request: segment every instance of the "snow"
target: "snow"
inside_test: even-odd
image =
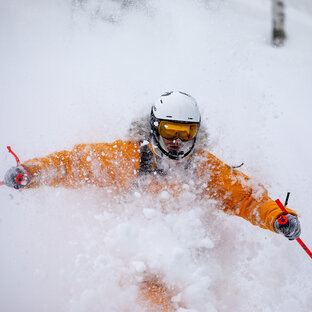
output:
[[[289,206],[299,212],[302,228],[302,240],[312,248],[310,193],[312,182],[311,118],[312,114],[312,14],[310,1],[301,1],[299,6],[288,1],[286,23],[288,40],[283,48],[273,48],[270,44],[270,1],[227,0],[223,1],[147,0],[123,9],[119,1],[83,1],[82,8],[74,7],[74,1],[38,1],[13,0],[0,2],[0,99],[1,103],[0,128],[0,177],[15,161],[5,148],[9,144],[22,160],[45,155],[57,150],[70,149],[77,143],[111,141],[125,137],[132,118],[149,112],[151,103],[163,92],[177,90],[188,92],[197,99],[210,135],[210,148],[215,155],[233,166],[244,162],[243,171],[266,186],[273,199],[284,199],[287,191],[291,192]],[[218,211],[214,202],[194,202],[186,186],[183,200],[175,202],[164,192],[157,201],[142,193],[130,194],[124,198],[116,198],[107,191],[95,188],[72,190],[46,187],[19,192],[1,186],[0,191],[0,311],[12,312],[61,311],[79,312],[118,311],[145,311],[136,301],[139,283],[148,275],[156,276],[168,286],[179,311],[309,311],[312,297],[311,260],[296,242],[290,242],[282,237],[253,226],[244,220]]]

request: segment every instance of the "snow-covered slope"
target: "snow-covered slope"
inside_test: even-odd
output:
[[[112,141],[126,136],[129,124],[133,118],[149,111],[150,103],[164,91],[176,89],[188,92],[198,99],[203,115],[203,121],[209,130],[211,151],[226,162],[232,164],[244,163],[243,171],[266,186],[273,199],[278,197],[283,201],[287,191],[291,192],[289,206],[299,211],[302,227],[302,239],[312,248],[312,211],[310,207],[312,180],[311,118],[312,114],[312,15],[302,7],[289,6],[286,23],[288,39],[284,48],[277,49],[270,46],[270,1],[228,0],[224,1],[146,0],[127,7],[121,6],[121,1],[34,1],[13,0],[0,2],[0,135],[0,177],[15,161],[5,148],[9,144],[23,160],[64,149],[71,149],[75,143]],[[156,204],[147,196],[134,194],[122,199],[111,198],[101,189],[74,190],[43,188],[22,192],[0,187],[0,311],[55,312],[144,311],[136,303],[137,286],[146,274],[156,274],[170,289],[177,302],[185,309],[201,312],[220,311],[309,311],[312,297],[311,261],[297,243],[251,225],[242,219],[224,214],[216,210],[213,203],[195,202],[187,192],[182,202],[160,199]]]

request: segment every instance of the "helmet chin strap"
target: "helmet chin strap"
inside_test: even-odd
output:
[[[195,145],[196,140],[196,136],[192,141],[193,141],[191,146],[187,152],[186,153],[183,151],[174,151],[176,150],[169,151],[165,150],[161,145],[159,141],[159,140],[156,139],[154,134],[153,133],[152,140],[152,144],[154,151],[159,157],[163,157],[163,155],[165,155],[171,159],[176,160],[180,160],[182,159],[191,153]]]

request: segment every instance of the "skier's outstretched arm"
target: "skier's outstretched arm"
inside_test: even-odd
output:
[[[102,187],[111,187],[117,190],[123,190],[130,186],[137,174],[140,160],[140,145],[134,142],[126,142],[118,140],[112,143],[84,144],[76,145],[72,151],[64,151],[56,152],[44,157],[32,159],[24,162],[18,167],[13,167],[7,171],[4,182],[7,186],[17,188],[23,187],[28,188],[44,185],[51,186],[58,186],[60,185],[73,188],[88,184],[96,185]],[[22,173],[27,177],[26,182],[21,184],[17,180],[17,176]]]
[[[291,215],[291,222],[283,227],[277,224],[277,220],[282,213],[276,202],[270,198],[266,189],[260,184],[254,182],[243,173],[230,167],[211,154],[203,153],[202,158],[202,163],[200,167],[199,173],[201,177],[207,184],[206,192],[211,197],[220,201],[222,205],[222,209],[227,212],[244,218],[253,224],[266,229],[283,234],[290,239],[297,238],[300,234],[300,224],[297,217],[297,213],[293,210],[287,208],[288,215]]]
[[[16,189],[33,187],[41,185],[45,185],[54,186],[62,184],[69,180],[69,176],[73,169],[72,162],[73,155],[73,151],[61,151],[50,154],[44,157],[36,158],[27,161],[23,163],[17,167],[13,167],[8,170],[5,175],[4,181],[7,186],[12,187]],[[19,181],[17,177],[23,174],[23,182]]]

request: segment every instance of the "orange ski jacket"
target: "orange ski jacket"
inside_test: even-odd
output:
[[[109,188],[114,192],[123,193],[137,187],[141,157],[141,147],[139,142],[117,140],[112,143],[80,144],[75,146],[72,151],[66,151],[56,152],[45,157],[32,159],[22,163],[32,176],[31,182],[27,187],[34,187],[42,185],[76,188],[86,184]],[[232,168],[225,164],[210,153],[205,151],[194,151],[192,157],[196,164],[193,168],[192,172],[197,180],[200,181],[200,190],[197,195],[202,198],[210,198],[220,201],[223,210],[230,213],[244,218],[253,224],[275,232],[273,223],[281,214],[281,210],[269,196],[264,187],[260,185],[254,185],[248,177],[239,171]],[[164,183],[159,183],[164,177],[151,175],[151,181],[148,186],[149,193],[160,193],[163,189]],[[177,180],[173,184],[174,193],[177,189]],[[290,214],[297,215],[295,211],[287,209]]]

